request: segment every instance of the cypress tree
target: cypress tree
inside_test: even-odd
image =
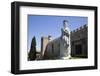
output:
[[[28,60],[30,60],[31,61],[36,59],[36,40],[35,35],[32,39],[31,44],[30,51],[28,55]]]

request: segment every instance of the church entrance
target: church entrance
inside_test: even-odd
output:
[[[76,45],[75,44],[75,49],[76,55],[81,55],[82,53],[82,45],[80,44]]]

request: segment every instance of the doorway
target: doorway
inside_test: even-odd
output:
[[[76,55],[81,55],[82,53],[82,45],[80,44],[76,45],[75,44],[75,49]]]

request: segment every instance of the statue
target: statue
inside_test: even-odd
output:
[[[68,21],[64,20],[63,23],[63,28],[61,30],[62,34],[61,37],[61,41],[60,45],[61,43],[60,50],[61,48],[60,53],[61,58],[66,59],[70,58],[71,56],[70,57],[71,53],[70,40],[70,29],[68,28],[69,24],[68,26]]]

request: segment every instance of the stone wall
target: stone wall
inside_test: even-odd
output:
[[[88,29],[87,25],[83,25],[85,26],[82,26],[79,28],[71,32],[71,56],[76,57],[88,57]]]

